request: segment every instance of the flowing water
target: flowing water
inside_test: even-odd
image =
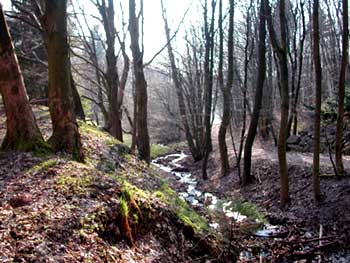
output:
[[[189,156],[183,152],[175,154],[172,154],[156,158],[152,162],[155,166],[164,171],[170,173],[185,186],[185,191],[179,192],[179,196],[186,200],[190,205],[195,206],[203,207],[213,211],[222,213],[229,219],[235,222],[241,222],[250,220],[245,215],[233,210],[233,201],[221,200],[219,197],[212,193],[200,191],[197,187],[198,183],[189,171],[179,163]],[[275,236],[277,237],[281,229],[277,226],[266,224],[261,227],[261,222],[253,222],[260,226],[260,229],[253,234],[257,237],[266,238]],[[247,249],[240,252],[240,260],[246,261],[254,258],[254,254],[251,249]],[[218,229],[220,226],[218,222],[213,221],[208,225],[214,229]],[[266,253],[263,249],[258,252],[261,259],[267,257]]]
[[[233,209],[233,201],[221,200],[219,197],[212,193],[200,191],[197,187],[198,183],[197,181],[188,170],[179,163],[189,156],[182,152],[180,153],[172,154],[156,158],[152,162],[155,166],[164,171],[172,174],[180,182],[184,185],[185,191],[179,192],[179,196],[186,200],[190,205],[206,208],[213,211],[223,213],[228,218],[236,222],[250,221],[246,216]],[[255,237],[266,238],[283,238],[284,231],[282,226],[277,226],[269,224],[261,224],[261,222],[255,222],[260,224],[260,228],[252,233]],[[270,256],[268,251],[262,248],[258,251],[253,251],[250,247],[240,252],[240,257],[241,262],[250,262],[258,256],[260,258],[260,262],[269,262]],[[333,255],[332,262],[350,262],[345,259],[350,258],[341,254],[337,255]],[[217,230],[220,226],[218,222],[213,221],[208,225]]]
[[[186,190],[187,191],[179,192],[179,196],[186,200],[190,205],[195,206],[204,206],[211,210],[220,210],[224,213],[226,217],[231,218],[238,223],[247,219],[247,217],[232,209],[232,201],[227,202],[227,201],[220,200],[217,196],[211,193],[198,190],[197,186],[198,182],[197,181],[188,170],[187,170],[179,163],[187,157],[189,156],[182,152],[176,154],[172,154],[157,158],[152,161],[153,164],[160,169],[173,175],[185,186]],[[214,228],[218,228],[219,226],[217,222],[213,222],[209,225]]]

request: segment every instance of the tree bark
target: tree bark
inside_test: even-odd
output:
[[[42,22],[44,30],[44,39],[47,50],[49,71],[49,88],[48,92],[49,100],[49,105],[53,129],[53,133],[49,141],[55,151],[64,151],[73,154],[73,157],[78,160],[83,160],[83,156],[81,146],[81,140],[74,112],[73,96],[71,84],[70,72],[69,49],[67,38],[67,0],[45,0],[45,14],[42,18]]]
[[[97,1],[97,5],[102,18],[103,26],[105,31],[106,37],[106,62],[107,70],[106,74],[107,86],[108,107],[107,124],[107,129],[110,134],[115,137],[120,141],[123,141],[123,136],[121,122],[121,110],[118,103],[119,102],[118,98],[119,78],[117,68],[117,61],[115,53],[115,49],[116,29],[114,23],[115,23],[114,19],[115,15],[114,10],[114,4],[113,0],[108,0],[108,5],[106,5],[106,0],[102,0],[101,3]]]
[[[147,115],[147,106],[148,101],[147,96],[147,83],[145,79],[143,68],[143,51],[141,52],[139,44],[139,16],[136,16],[136,7],[135,0],[129,0],[129,29],[131,41],[131,49],[133,57],[133,64],[135,80],[135,88],[136,96],[137,112],[136,121],[135,121],[137,129],[137,140],[136,142],[140,158],[150,164],[150,141],[148,132]],[[141,16],[143,11],[142,2],[144,1],[140,0],[141,6]]]
[[[22,75],[14,49],[12,41],[1,4],[0,5],[0,86],[0,90],[3,100],[7,119],[6,122],[7,129],[5,137],[1,147],[2,150],[16,150],[25,151],[38,150],[44,146],[44,141],[37,124],[28,99]]]
[[[204,124],[205,128],[204,153],[204,157],[202,165],[202,176],[205,181],[208,178],[207,173],[207,165],[210,153],[212,150],[211,125],[212,103],[213,74],[213,68],[214,36],[214,23],[215,5],[216,1],[212,0],[212,10],[211,23],[209,26],[208,13],[208,9],[207,0],[205,0],[204,11],[204,29],[205,41],[204,74],[204,109]]]
[[[281,206],[283,207],[290,202],[289,189],[288,168],[286,154],[286,145],[288,129],[289,100],[289,83],[288,74],[287,51],[287,42],[286,25],[287,25],[285,13],[285,0],[280,0],[279,4],[280,32],[280,44],[278,41],[273,25],[271,14],[271,9],[268,0],[266,0],[268,15],[267,17],[268,27],[271,43],[275,53],[278,59],[279,81],[281,100],[281,114],[280,127],[278,139],[278,151],[279,169],[281,185],[281,195],[280,193]]]
[[[244,186],[249,184],[253,182],[253,177],[251,173],[251,161],[252,149],[255,137],[257,132],[257,128],[259,123],[259,117],[262,104],[262,100],[263,94],[264,84],[266,73],[266,23],[265,16],[266,18],[265,6],[266,8],[265,0],[261,0],[260,6],[259,23],[258,63],[258,69],[257,84],[255,93],[255,97],[253,113],[250,124],[244,150],[244,170],[243,174],[242,183]]]
[[[316,86],[315,84],[316,92],[315,110],[314,131],[314,142],[313,165],[313,186],[314,196],[316,201],[320,201],[321,196],[320,189],[319,175],[320,169],[320,139],[321,111],[322,89],[322,74],[320,52],[320,47],[319,24],[319,0],[314,0],[313,3],[313,56],[315,68],[315,76]]]
[[[224,38],[223,31],[223,27],[222,0],[220,0],[219,7],[219,23],[220,45],[219,78],[219,82],[222,90],[223,98],[223,112],[222,121],[220,126],[218,139],[221,159],[221,172],[222,176],[226,176],[229,172],[230,167],[229,162],[227,150],[226,137],[227,129],[230,124],[231,116],[231,90],[233,83],[234,78],[233,74],[234,58],[233,53],[234,41],[233,37],[234,25],[234,2],[230,0],[229,19],[228,46],[228,69],[227,82],[224,86],[223,79],[223,42]]]
[[[337,174],[340,175],[344,175],[344,167],[342,158],[343,144],[344,115],[344,110],[345,88],[346,72],[348,61],[348,51],[349,31],[348,26],[349,28],[348,15],[348,0],[342,0],[343,10],[343,21],[342,44],[342,58],[340,75],[339,79],[338,96],[338,104],[337,125],[335,147],[335,154]]]
[[[78,92],[77,87],[75,84],[74,78],[73,77],[71,73],[70,74],[71,82],[73,97],[74,107],[74,111],[77,118],[83,121],[85,121],[85,115],[84,110],[82,105],[80,96]]]

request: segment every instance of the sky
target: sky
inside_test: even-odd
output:
[[[160,0],[144,0],[144,38],[145,56],[144,61],[146,62],[150,60],[166,43],[164,31],[164,23],[162,18]],[[169,26],[173,32],[177,28],[187,9],[191,6],[184,22],[178,34],[177,38],[181,40],[184,35],[184,25],[188,24],[192,20],[198,17],[198,13],[196,10],[196,3],[191,4],[192,0],[165,0],[169,19]],[[79,0],[79,4],[83,5],[86,12],[90,12],[98,16],[97,10],[90,2],[90,0]],[[11,9],[10,0],[0,0],[6,10]],[[116,18],[120,13],[119,0],[115,0],[115,8]],[[128,13],[128,0],[121,0],[123,4],[124,12]],[[162,55],[166,55],[166,52],[162,52],[164,53],[157,58],[157,60],[162,60]],[[96,23],[95,21],[91,20],[91,23]]]

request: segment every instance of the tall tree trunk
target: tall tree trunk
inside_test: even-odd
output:
[[[335,154],[337,174],[340,175],[344,175],[344,169],[342,157],[343,143],[344,116],[344,110],[345,88],[346,72],[348,61],[348,51],[349,31],[348,26],[349,28],[348,15],[348,0],[342,0],[343,10],[343,21],[342,44],[342,59],[338,91],[338,107],[337,124],[336,139],[335,146],[336,150]]]
[[[304,44],[306,36],[306,27],[304,9],[304,4],[301,0],[300,3],[300,9],[302,21],[302,31],[300,40],[299,45],[298,68],[297,78],[296,89],[294,95],[292,99],[291,110],[291,115],[289,119],[288,126],[288,134],[292,133],[291,132],[292,126],[293,124],[293,134],[296,135],[297,133],[297,121],[298,115],[297,108],[299,100],[299,96],[301,87],[301,79],[303,68],[303,63],[304,59],[303,55],[304,51]]]
[[[271,135],[276,142],[276,138],[274,136],[273,125],[272,120],[273,122],[274,106],[274,88],[273,65],[272,50],[269,44],[268,46],[266,58],[267,60],[267,67],[266,80],[264,88],[262,103],[262,109],[260,114],[259,129],[259,133],[263,140],[268,141]]]
[[[78,160],[83,160],[83,156],[81,148],[81,139],[75,117],[70,74],[69,49],[67,38],[67,0],[45,0],[45,14],[43,18],[44,34],[44,38],[48,56],[49,76],[49,88],[48,92],[49,98],[49,105],[53,129],[53,133],[49,141],[55,151],[65,151],[73,154],[73,157]]]
[[[320,171],[320,140],[321,110],[322,88],[322,74],[320,52],[320,47],[319,24],[319,0],[314,0],[313,3],[313,55],[315,68],[316,94],[315,109],[314,132],[314,142],[313,165],[313,187],[315,200],[319,201],[321,196],[320,191],[319,173]]]
[[[247,109],[249,103],[247,97],[248,88],[248,84],[249,64],[251,60],[252,54],[255,45],[251,45],[251,10],[253,7],[253,0],[251,0],[249,6],[247,10],[246,19],[246,33],[245,35],[246,39],[244,51],[244,70],[243,89],[242,94],[243,92],[243,105],[242,122],[242,126],[240,136],[240,140],[238,153],[236,157],[236,166],[238,169],[238,175],[241,180],[241,162],[243,153],[246,131]],[[235,150],[234,139],[232,139],[234,149]],[[232,135],[232,122],[230,127]],[[232,138],[234,137],[231,135]]]
[[[213,66],[214,38],[214,24],[215,4],[216,4],[215,0],[212,0],[211,8],[212,8],[211,24],[209,25],[207,0],[205,0],[204,11],[204,19],[205,49],[204,74],[205,81],[204,82],[205,91],[204,98],[204,127],[205,125],[204,157],[202,165],[202,176],[205,181],[208,178],[207,173],[207,165],[210,153],[212,150],[211,125],[212,103],[213,74]]]
[[[288,129],[289,100],[289,83],[288,74],[287,51],[287,39],[286,28],[287,24],[285,12],[285,0],[280,0],[279,4],[280,32],[280,44],[278,43],[278,39],[275,31],[273,25],[271,13],[271,9],[269,5],[268,0],[266,0],[268,13],[267,19],[270,38],[274,51],[277,56],[278,60],[280,94],[281,96],[281,114],[280,127],[278,141],[278,151],[279,169],[281,185],[281,193],[280,197],[281,201],[281,206],[284,207],[290,200],[289,193],[289,189],[288,168],[286,154],[286,145]]]
[[[224,86],[223,79],[223,42],[224,38],[223,33],[223,27],[222,0],[220,0],[219,6],[220,10],[219,19],[220,49],[219,53],[220,58],[219,69],[219,80],[222,91],[223,97],[223,113],[222,120],[219,131],[219,138],[218,136],[220,152],[221,160],[221,172],[223,177],[228,174],[230,169],[228,155],[227,150],[226,137],[227,129],[230,124],[231,114],[231,90],[233,83],[233,66],[234,62],[233,49],[234,42],[233,38],[234,24],[234,2],[230,0],[229,21],[228,44],[228,71],[227,82]]]
[[[119,107],[118,101],[119,78],[117,68],[117,61],[115,53],[115,49],[116,29],[114,23],[115,14],[114,7],[114,0],[108,0],[108,5],[106,4],[106,0],[97,3],[98,8],[102,18],[103,26],[105,31],[106,37],[106,54],[107,70],[106,74],[107,86],[108,107],[107,124],[107,129],[110,134],[115,137],[120,141],[123,141],[123,136],[121,122],[121,110]]]
[[[135,79],[135,88],[136,96],[137,112],[136,121],[133,122],[137,125],[137,142],[136,142],[139,153],[141,159],[147,161],[145,162],[150,163],[150,141],[148,132],[147,115],[147,105],[148,101],[147,96],[147,83],[145,79],[143,68],[143,51],[141,52],[139,44],[139,16],[136,16],[136,7],[135,0],[129,0],[129,27],[131,42],[131,49],[133,57],[133,64]],[[141,0],[140,14],[143,16],[143,9],[142,5],[143,0]]]
[[[293,108],[292,112],[293,116],[293,134],[295,135],[297,134],[298,118],[297,106],[298,106],[299,99],[301,87],[301,80],[303,69],[303,63],[304,59],[303,55],[304,51],[304,46],[306,35],[306,26],[304,10],[304,4],[301,0],[300,5],[302,20],[302,26],[303,30],[300,42],[299,64],[298,78],[297,82],[297,86],[296,90],[295,99],[293,103]]]
[[[251,173],[251,161],[252,149],[254,141],[257,131],[259,120],[259,116],[262,103],[263,91],[266,72],[266,23],[265,16],[266,18],[265,6],[266,8],[265,0],[261,0],[260,6],[259,23],[258,63],[258,69],[257,84],[256,88],[254,106],[253,113],[250,124],[246,141],[244,151],[244,168],[242,184],[247,185],[253,181],[253,177]]]
[[[23,79],[19,66],[12,42],[12,41],[4,15],[2,6],[0,3],[0,86],[0,90],[4,105],[7,119],[6,123],[7,129],[5,137],[1,147],[2,150],[17,150],[24,151],[39,150],[39,148],[44,146],[44,141],[36,122],[27,95]]]

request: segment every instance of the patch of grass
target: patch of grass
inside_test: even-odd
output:
[[[175,191],[167,184],[163,183],[159,189],[154,194],[154,195],[168,205],[172,209],[176,212],[177,216],[187,225],[191,226],[196,232],[206,232],[208,229],[208,225],[205,219],[198,214],[192,209],[188,205],[185,200],[181,199]]]
[[[267,223],[267,222],[263,214],[261,213],[256,205],[248,201],[238,200],[237,200],[230,206],[234,212],[235,211],[236,211],[245,216],[246,216],[251,219],[263,223]]]
[[[107,133],[101,130],[97,127],[93,126],[81,121],[78,121],[79,125],[79,128],[80,132],[85,133],[91,134],[99,138],[106,140],[110,137]]]
[[[151,147],[151,158],[154,159],[161,156],[165,155],[172,151],[172,149],[166,146],[165,146],[158,144],[152,144]]]

